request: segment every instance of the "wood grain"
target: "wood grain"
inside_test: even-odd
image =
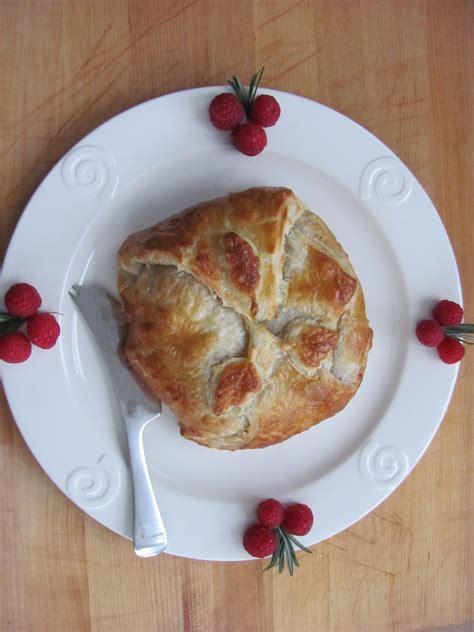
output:
[[[413,170],[439,210],[452,241],[461,272],[467,314],[474,319],[473,236],[473,5],[462,0],[323,0],[314,1],[236,0],[0,0],[0,247],[3,253],[27,200],[55,162],[86,133],[115,114],[146,99],[175,90],[224,82],[232,72],[248,78],[260,65],[266,64],[265,85],[313,98],[348,115],[380,137]],[[85,516],[54,487],[27,449],[3,400],[0,406],[0,464],[2,480],[0,523],[1,565],[0,596],[0,631],[202,631],[209,632],[416,631],[459,625],[467,631],[473,618],[472,431],[474,352],[467,352],[449,411],[435,440],[410,477],[382,506],[347,531],[314,548],[313,555],[301,556],[301,568],[294,578],[261,572],[262,563],[212,564],[164,556],[149,561],[134,558],[129,544]]]

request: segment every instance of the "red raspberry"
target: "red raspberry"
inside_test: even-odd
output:
[[[236,127],[232,133],[232,140],[235,147],[242,153],[249,156],[255,156],[262,152],[267,143],[267,139],[265,131],[262,127],[251,122],[247,122]]]
[[[31,343],[23,333],[19,332],[10,332],[0,337],[0,359],[10,363],[21,363],[28,359],[31,354],[32,347]]]
[[[251,121],[264,127],[269,127],[275,125],[280,116],[281,110],[277,101],[273,96],[264,94],[257,97],[252,104],[250,116]]]
[[[33,344],[44,349],[52,348],[55,344],[60,334],[60,327],[53,315],[48,313],[39,313],[29,319],[27,325],[27,334]]]
[[[463,319],[463,310],[461,306],[455,302],[447,300],[439,301],[433,310],[432,314],[435,319],[440,325],[447,326],[457,325],[461,323]]]
[[[230,93],[222,93],[213,98],[209,107],[209,111],[211,123],[219,130],[231,130],[241,122],[244,112],[242,104],[236,96]]]
[[[286,508],[283,521],[282,526],[288,533],[295,535],[306,535],[312,527],[314,518],[312,511],[308,505],[297,503]]]
[[[8,312],[13,315],[21,317],[27,317],[31,316],[37,312],[41,305],[42,301],[40,296],[36,289],[27,283],[20,283],[10,287],[5,296],[5,305]]]
[[[257,517],[260,523],[268,527],[275,528],[279,526],[283,520],[284,510],[282,504],[277,500],[272,498],[264,500],[260,503],[257,509]]]
[[[444,363],[449,364],[453,364],[459,362],[463,358],[465,353],[465,349],[461,342],[457,340],[452,338],[446,337],[439,345],[437,348],[438,354],[440,358]]]
[[[243,545],[247,552],[254,557],[262,558],[267,556],[273,554],[276,548],[277,540],[275,533],[272,529],[261,524],[256,524],[246,529],[243,540]]]
[[[416,328],[416,334],[420,343],[429,347],[436,347],[441,343],[444,337],[444,333],[440,325],[433,320],[424,320],[419,322]]]

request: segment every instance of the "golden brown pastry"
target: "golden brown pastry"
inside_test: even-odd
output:
[[[177,416],[184,436],[205,446],[224,449],[259,448],[280,442],[339,412],[348,402],[360,386],[373,336],[366,317],[362,289],[345,252],[325,224],[286,188],[255,188],[194,206],[148,229],[132,234],[119,250],[119,291],[131,326],[125,350],[132,367]]]

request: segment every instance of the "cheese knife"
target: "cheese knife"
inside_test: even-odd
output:
[[[167,535],[152,487],[146,463],[143,446],[143,432],[146,425],[161,414],[161,402],[150,398],[140,387],[123,361],[121,354],[126,328],[126,324],[122,308],[119,303],[101,290],[83,285],[74,285],[70,295],[84,317],[93,335],[112,381],[125,425],[129,451],[134,501],[134,543],[135,553],[141,557],[149,557],[157,555],[164,551],[167,545]]]

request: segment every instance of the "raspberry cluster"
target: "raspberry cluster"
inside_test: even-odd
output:
[[[10,287],[4,298],[6,312],[0,312],[0,359],[8,363],[20,363],[25,361],[30,357],[33,344],[43,349],[48,349],[54,346],[60,334],[60,327],[54,316],[49,313],[38,313],[42,303],[41,297],[34,287],[26,283],[19,283]],[[26,324],[26,334],[18,330]]]
[[[219,130],[232,131],[232,141],[236,149],[247,156],[255,156],[261,153],[267,144],[267,135],[264,128],[274,126],[278,120],[281,112],[279,104],[273,96],[266,94],[255,96],[262,77],[264,67],[259,72],[254,75],[250,82],[248,92],[244,87],[238,77],[234,76],[228,83],[233,89],[235,94],[229,93],[222,93],[213,98],[209,107],[210,122]],[[247,120],[243,123],[244,115]]]
[[[271,561],[265,570],[278,566],[279,572],[283,571],[286,562],[290,575],[293,575],[294,567],[299,565],[294,549],[294,545],[307,552],[312,552],[302,545],[294,536],[306,535],[311,530],[314,519],[312,511],[309,506],[301,503],[292,504],[285,508],[278,500],[270,498],[263,501],[258,505],[257,512],[258,523],[251,526],[244,532],[243,545],[247,552],[254,557],[261,558],[272,555]]]
[[[439,358],[446,364],[453,364],[460,361],[465,356],[465,351],[464,344],[474,344],[474,325],[468,324],[462,324],[463,316],[463,310],[461,306],[455,302],[445,299],[438,302],[432,311],[433,319],[426,319],[419,322],[416,328],[416,334],[419,341],[424,345],[430,347],[436,347]]]

